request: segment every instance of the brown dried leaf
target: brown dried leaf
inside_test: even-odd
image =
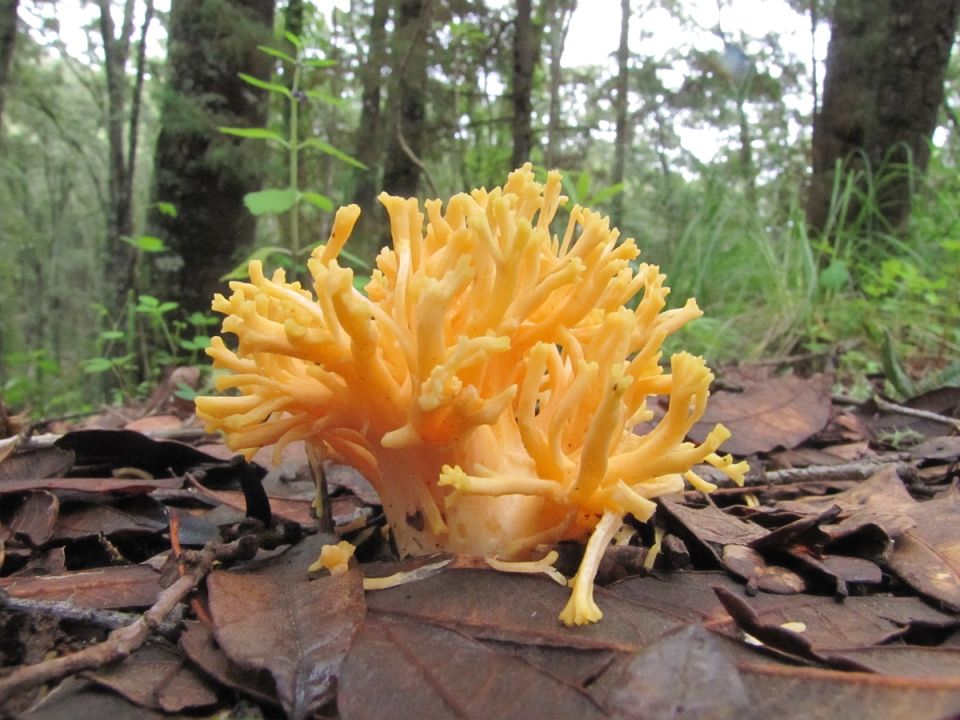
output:
[[[799,444],[822,429],[828,422],[832,410],[831,395],[832,378],[828,375],[818,374],[808,378],[801,378],[793,375],[767,378],[749,377],[725,378],[742,388],[741,392],[718,391],[713,393],[705,414],[688,435],[700,443],[717,423],[723,423],[732,433],[732,437],[724,443],[723,450],[737,455],[749,455],[781,447],[789,449]]]
[[[660,607],[649,608],[609,593],[604,588],[596,588],[595,597],[605,616],[600,623],[570,629],[558,621],[558,616],[568,599],[569,591],[546,577],[523,576],[484,570],[446,569],[421,581],[368,594],[367,603],[371,611],[444,625],[476,638],[499,640],[524,644],[602,650],[633,651],[650,641],[684,624],[683,618]]]
[[[126,430],[80,430],[67,433],[57,440],[56,446],[76,452],[77,466],[92,467],[109,470],[119,467],[135,467],[146,471],[157,477],[182,474],[192,468],[209,463],[222,463],[222,461],[185,444],[173,441],[157,441],[137,432]]]
[[[180,646],[191,660],[207,674],[222,684],[264,703],[271,705],[279,705],[272,677],[265,671],[253,671],[245,669],[234,663],[230,659],[217,645],[211,629],[206,625],[197,621],[186,621],[184,630],[180,636]]]
[[[44,544],[51,538],[58,516],[60,505],[59,499],[50,492],[35,492],[28,495],[9,521],[9,529],[14,535],[33,547],[37,547]]]
[[[152,605],[160,591],[160,573],[145,565],[110,567],[94,570],[67,573],[54,576],[0,578],[0,588],[14,597],[43,600],[70,601],[78,606],[106,609],[145,607]]]
[[[711,555],[716,563],[720,564],[722,547],[729,544],[749,545],[767,536],[771,532],[755,523],[735,517],[713,505],[697,508],[686,505],[680,495],[659,497],[661,506],[672,519],[682,527],[685,533],[697,541],[697,546]]]
[[[887,562],[888,567],[902,579],[920,593],[935,600],[956,611],[960,611],[960,494],[954,488],[943,495],[928,501],[917,503],[908,509],[909,516],[917,524],[897,540],[894,550]]]
[[[806,582],[802,577],[783,567],[768,564],[760,553],[747,546],[730,544],[723,547],[722,563],[729,571],[748,582],[755,583],[758,588],[766,592],[781,594],[793,594],[803,592],[806,588]]]
[[[849,648],[882,644],[904,636],[917,626],[947,630],[957,625],[957,618],[933,609],[917,598],[880,595],[847,598],[841,604],[832,598],[808,595],[779,596],[760,594],[748,600],[726,588],[715,588],[727,611],[741,628],[771,647],[804,657],[823,658],[830,648],[841,647]],[[722,628],[722,624],[716,622],[713,627]]]
[[[124,660],[87,675],[94,681],[113,690],[142,707],[169,712],[206,707],[215,704],[217,700],[216,694],[199,674],[172,648],[158,644],[152,644],[143,647]]]
[[[590,696],[575,686],[563,682],[507,652],[500,651],[445,627],[418,622],[409,618],[372,617],[365,622],[344,664],[338,706],[345,720],[394,720],[398,718],[523,718],[540,717],[556,719],[586,720],[605,716]]]
[[[934,460],[945,461],[960,459],[960,436],[936,436],[929,439],[911,448],[910,453],[915,460],[924,461]]]
[[[54,447],[49,447],[15,454],[0,462],[0,489],[4,489],[4,484],[9,480],[40,479],[62,476],[71,468],[75,460],[74,452]]]
[[[960,679],[934,679],[876,675],[871,673],[847,672],[780,665],[741,662],[738,666],[744,683],[760,717],[782,720],[833,720],[837,718],[869,718],[873,720],[940,720],[957,717],[960,712]]]
[[[59,517],[52,537],[56,540],[73,540],[103,535],[108,537],[120,534],[154,535],[166,531],[168,524],[164,508],[160,503],[146,496],[136,496],[131,498],[120,499],[111,504],[80,502],[64,502],[61,507]]]
[[[960,678],[960,648],[952,647],[933,647],[909,645],[888,645],[876,647],[833,649],[829,651],[832,657],[842,658],[866,671],[888,675],[924,678]]]
[[[189,717],[182,715],[171,715],[138,706],[115,693],[99,687],[93,682],[71,678],[62,683],[49,693],[40,704],[29,711],[18,716],[19,720],[67,720],[90,719],[129,720],[172,720]]]
[[[87,492],[92,493],[126,495],[146,494],[163,489],[169,490],[181,488],[182,482],[180,478],[145,479],[135,478],[77,478],[61,478],[10,480],[0,482],[0,495],[42,490]]]
[[[741,720],[759,720],[763,717],[756,712],[738,671],[735,658],[729,651],[723,640],[699,625],[691,625],[648,646],[630,661],[613,684],[613,689],[602,703],[613,717],[631,719],[669,718],[673,720],[725,720],[732,717]]]
[[[333,697],[341,663],[365,614],[361,573],[356,569],[339,576],[325,576],[311,581],[307,568],[319,555],[321,545],[331,539],[315,535],[279,555],[251,565],[245,570],[213,572],[208,579],[209,602],[217,641],[231,660],[246,668],[269,671],[274,678],[281,703],[291,717],[302,718],[319,708]]]
[[[844,546],[852,544],[852,537],[865,531],[883,530],[888,551],[882,559],[882,563],[920,593],[956,610],[960,610],[960,522],[960,493],[950,491],[931,500],[918,502],[912,498],[893,467],[888,466],[855,488],[832,496],[808,498],[780,503],[782,508],[800,512],[820,512],[826,505],[837,504],[847,517],[836,526],[822,526],[834,540],[829,547],[835,547],[842,541]]]

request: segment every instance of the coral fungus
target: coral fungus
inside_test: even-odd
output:
[[[383,250],[364,292],[355,288],[353,272],[336,261],[360,213],[354,205],[339,210],[329,242],[316,248],[308,262],[314,292],[286,279],[282,270],[266,278],[259,262],[251,262],[249,282],[231,282],[232,296],[217,295],[212,308],[225,315],[222,332],[237,335],[236,351],[216,337],[208,352],[218,369],[217,389],[233,393],[197,399],[198,410],[211,430],[223,430],[231,448],[249,455],[266,445],[305,441],[362,472],[378,490],[399,552],[419,555],[441,550],[525,561],[541,546],[564,540],[590,540],[561,620],[571,625],[598,620],[602,614],[593,599],[593,582],[600,558],[627,513],[644,522],[654,512],[653,498],[685,487],[711,489],[691,468],[706,461],[740,482],[746,466],[716,452],[729,433],[717,425],[699,445],[684,438],[705,411],[712,375],[701,358],[683,352],[672,356],[668,373],[659,363],[665,338],[701,313],[693,299],[678,309],[665,310],[668,289],[658,267],[636,262],[640,252],[632,239],[622,241],[603,216],[575,204],[560,235],[551,234],[551,223],[564,201],[558,172],[539,184],[528,164],[510,175],[503,187],[453,196],[444,208],[439,200],[427,201],[423,213],[416,200],[380,195],[390,219],[393,248]],[[654,424],[650,401],[667,397],[666,413]]]

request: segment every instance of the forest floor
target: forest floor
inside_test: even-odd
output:
[[[691,492],[660,498],[654,524],[639,526],[633,542],[608,549],[595,596],[605,615],[597,625],[567,628],[556,619],[569,593],[548,577],[495,572],[476,559],[441,556],[400,561],[392,553],[376,493],[360,475],[345,466],[324,465],[334,532],[320,530],[313,512],[315,478],[302,448],[290,447],[275,468],[263,452],[252,465],[236,461],[218,438],[205,435],[188,405],[162,394],[146,407],[114,409],[83,421],[27,427],[0,443],[0,715],[22,718],[322,717],[357,718],[779,718],[851,717],[932,719],[960,717],[960,388],[941,388],[898,406],[878,400],[861,403],[832,395],[829,376],[781,376],[754,366],[727,371],[692,439],[721,421],[734,433],[724,450],[749,458],[752,468],[742,489],[725,482],[711,496]],[[357,545],[357,562],[343,575],[307,571],[322,546],[342,537]],[[416,582],[365,594],[362,579],[417,569]],[[557,569],[572,576],[583,548],[563,545]],[[648,552],[657,536],[661,547],[650,570]]]

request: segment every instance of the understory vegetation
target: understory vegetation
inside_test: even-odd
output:
[[[960,150],[950,112],[943,112],[928,166],[921,171],[908,162],[862,163],[857,171],[837,173],[825,228],[810,228],[806,208],[810,143],[810,68],[777,35],[728,37],[703,49],[691,40],[666,57],[634,53],[629,56],[629,138],[612,136],[617,108],[616,67],[558,65],[575,3],[544,3],[539,32],[541,69],[533,73],[533,145],[528,154],[539,172],[560,168],[571,200],[611,214],[625,237],[636,237],[645,261],[659,264],[668,276],[674,304],[695,296],[706,314],[670,342],[704,355],[713,366],[754,360],[835,373],[838,391],[863,397],[877,387],[899,399],[935,385],[960,384]],[[208,365],[202,351],[219,321],[169,290],[168,279],[185,261],[155,227],[175,220],[184,203],[157,196],[153,178],[154,140],[172,124],[163,60],[146,56],[142,100],[133,124],[142,139],[129,162],[132,231],[120,238],[133,256],[131,285],[117,299],[111,261],[117,250],[108,240],[112,199],[105,70],[92,23],[90,52],[68,51],[60,34],[41,22],[41,29],[21,27],[6,93],[0,149],[0,398],[8,408],[41,417],[83,412],[107,403],[143,398],[171,365]],[[278,13],[266,79],[247,78],[268,104],[263,126],[226,129],[221,138],[262,171],[261,187],[279,189],[248,194],[247,209],[258,216],[254,245],[239,245],[217,271],[225,279],[252,256],[296,270],[309,248],[327,238],[334,207],[357,200],[364,185],[384,189],[389,167],[364,155],[368,145],[383,150],[393,137],[390,103],[382,105],[382,130],[362,126],[369,67],[377,39],[367,16],[373,3],[357,3],[364,13],[324,15],[308,9],[296,36],[286,9]],[[501,183],[511,168],[516,128],[511,123],[509,75],[512,10],[475,2],[468,11],[430,20],[436,37],[424,73],[425,140],[418,149],[419,196],[429,198]],[[346,249],[359,274],[369,270],[384,235],[380,210]],[[884,217],[885,183],[906,180],[913,190],[909,220],[894,227]],[[693,131],[707,131],[719,150],[704,160],[687,148]],[[960,88],[955,56],[945,84],[946,109],[956,105]],[[750,65],[745,74],[726,72],[720,66],[734,45]],[[681,28],[698,28],[681,3],[670,6]],[[397,47],[385,51],[395,66],[417,62]],[[233,157],[210,150],[206,159],[226,165]],[[616,176],[618,145],[626,158],[622,180]],[[137,78],[130,66],[124,92],[133,92]],[[180,124],[204,122],[184,109]]]

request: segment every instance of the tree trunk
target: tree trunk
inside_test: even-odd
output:
[[[164,265],[156,268],[160,280],[188,311],[207,310],[214,292],[225,289],[219,278],[246,255],[254,242],[255,220],[242,203],[244,195],[260,188],[263,160],[261,144],[226,137],[217,127],[262,127],[266,118],[265,96],[238,78],[240,71],[267,80],[272,63],[256,46],[270,43],[274,9],[274,0],[173,0],[170,18],[168,68],[169,75],[154,165],[154,198],[177,207],[176,218],[153,212],[150,225],[179,258],[162,258]]]
[[[396,78],[391,85],[389,103],[393,130],[385,155],[383,178],[383,188],[387,193],[403,196],[417,196],[422,167],[421,154],[423,145],[428,51],[426,39],[427,5],[423,0],[399,0],[396,7],[394,36],[392,45]]]
[[[539,47],[539,35],[533,20],[531,0],[516,0],[516,13],[514,27],[512,78],[511,98],[513,111],[512,122],[513,145],[511,159],[511,167],[516,168],[529,160],[533,146],[532,109],[533,74]]]
[[[617,54],[618,68],[615,103],[616,121],[616,131],[613,173],[611,180],[612,185],[623,183],[625,175],[625,160],[630,138],[628,123],[629,89],[629,42],[630,0],[621,0],[621,21],[619,45]],[[618,227],[623,227],[623,193],[618,193],[613,199],[611,211],[611,225]]]
[[[99,24],[103,44],[107,99],[107,114],[109,213],[107,219],[107,247],[108,253],[107,272],[115,287],[113,302],[116,308],[121,308],[128,291],[132,288],[135,250],[121,239],[132,235],[132,170],[124,142],[127,106],[127,65],[133,26],[134,0],[125,0],[120,29],[117,35],[109,0],[98,0],[100,12]]]
[[[560,102],[560,91],[562,80],[562,71],[561,60],[572,15],[576,8],[576,0],[557,0],[552,12],[549,45],[550,62],[549,83],[549,114],[547,130],[547,139],[544,162],[548,168],[556,168],[559,157],[559,137],[561,113]]]
[[[5,91],[8,80],[9,69],[16,41],[18,0],[0,0],[0,130],[2,125]]]
[[[807,209],[808,224],[815,231],[823,230],[828,223],[835,168],[841,162],[845,173],[862,171],[869,165],[877,191],[876,204],[889,227],[897,228],[907,219],[910,209],[910,178],[904,167],[909,162],[915,171],[924,172],[929,159],[929,144],[944,96],[944,78],[958,22],[959,0],[837,0],[834,11],[821,110],[814,129],[811,185]],[[848,221],[857,216],[859,208],[847,213]]]
[[[361,217],[355,234],[356,240],[363,240],[363,246],[353,250],[371,258],[377,247],[378,210],[376,201],[378,176],[377,169],[383,144],[383,120],[381,110],[382,82],[382,72],[386,62],[386,23],[389,13],[389,0],[374,0],[369,26],[368,53],[361,71],[362,83],[361,112],[354,147],[354,156],[366,165],[368,169],[355,169],[353,201],[361,207]]]

